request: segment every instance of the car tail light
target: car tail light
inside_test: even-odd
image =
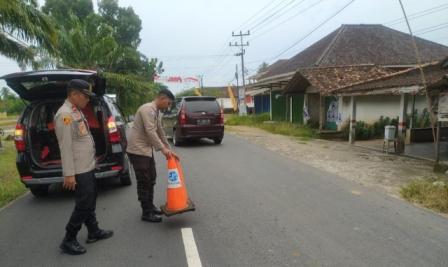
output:
[[[179,122],[180,125],[185,125],[187,122],[187,118],[186,113],[184,109],[182,109],[180,113]]]
[[[108,119],[107,128],[108,126],[109,136],[109,141],[112,143],[119,143],[121,139],[120,133],[116,125],[116,124],[115,120],[113,116],[110,116]]]
[[[21,124],[19,123],[16,125],[14,137],[16,149],[19,152],[24,152],[26,147],[25,140],[25,127]]]
[[[224,124],[224,114],[223,110],[220,111],[219,124]]]
[[[111,170],[116,170],[120,171],[124,168],[121,166],[113,166],[112,165]]]

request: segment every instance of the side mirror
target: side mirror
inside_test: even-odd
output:
[[[134,115],[129,115],[128,117],[128,121],[131,122],[135,121],[134,120]]]

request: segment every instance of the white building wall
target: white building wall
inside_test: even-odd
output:
[[[378,121],[381,116],[385,117],[394,118],[399,117],[400,100],[400,96],[370,96],[356,96],[356,121],[363,121],[367,123],[372,124],[377,121]],[[342,105],[342,109],[340,108],[342,119],[343,124],[345,124],[349,121],[350,117],[350,97],[343,97]],[[421,114],[422,110],[427,107],[426,102],[425,96],[416,96],[415,109]],[[408,107],[407,114],[411,116],[412,110],[412,96],[408,96]]]

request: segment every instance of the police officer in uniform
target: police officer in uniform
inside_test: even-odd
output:
[[[70,80],[67,86],[67,98],[64,103],[57,112],[54,119],[55,126],[55,130],[60,149],[63,173],[64,178],[63,187],[67,189],[75,192],[75,207],[66,228],[66,234],[60,247],[63,252],[74,255],[84,254],[87,250],[77,242],[77,234],[83,224],[85,224],[88,230],[88,236],[87,243],[92,243],[102,239],[110,238],[113,234],[113,231],[99,229],[95,213],[97,193],[97,187],[94,172],[96,162],[94,142],[88,126],[87,121],[80,109],[84,108],[94,94],[88,89],[91,88],[89,83],[80,79]]]
[[[151,222],[162,222],[161,214],[161,210],[153,204],[154,194],[154,188],[156,181],[156,170],[153,150],[160,151],[168,158],[173,156],[179,158],[175,153],[171,151],[161,122],[162,116],[160,113],[161,110],[165,110],[171,106],[175,98],[169,90],[163,89],[158,94],[154,101],[140,106],[135,115],[133,125],[131,129],[128,141],[127,152],[136,174],[138,199],[141,203],[142,213],[141,220]]]

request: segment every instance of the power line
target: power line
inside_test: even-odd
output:
[[[239,26],[235,29],[239,29],[244,28],[245,25],[258,15],[260,14],[268,7],[272,4],[276,2],[278,0],[273,0],[275,1],[271,1],[266,5],[264,6],[250,17],[249,19],[244,22]],[[283,2],[287,0],[282,0],[282,2]]]
[[[291,0],[285,5],[279,9],[275,11],[271,14],[263,19],[259,22],[251,27],[252,32],[253,31],[258,27],[261,25],[262,25],[268,21],[274,16],[285,9],[286,8],[290,5],[296,1],[297,0]],[[303,1],[299,2],[302,3]]]
[[[356,0],[350,0],[349,2],[336,12],[322,22],[313,29],[308,33],[304,36],[292,44],[292,45],[285,49],[276,56],[272,58],[274,59],[277,59],[286,52],[288,51],[304,40],[317,30],[324,25],[329,21],[335,17],[353,3]]]
[[[441,24],[428,27],[415,31],[416,36],[417,35],[420,35],[428,33],[442,29],[448,27],[448,23],[443,23]]]
[[[408,16],[408,20],[419,18],[427,15],[442,11],[443,10],[448,9],[448,4],[444,4],[424,10],[417,12],[414,13]],[[405,22],[405,18],[404,17],[400,17],[402,18],[395,19],[391,21],[384,23],[384,25],[388,26],[392,26]]]
[[[301,10],[297,13],[296,13],[292,16],[291,16],[272,27],[254,36],[250,41],[252,41],[259,38],[261,36],[275,29],[279,26],[287,22],[301,14],[305,13],[307,11],[313,7],[317,5],[323,1],[324,0],[318,0],[318,1],[302,10]]]

